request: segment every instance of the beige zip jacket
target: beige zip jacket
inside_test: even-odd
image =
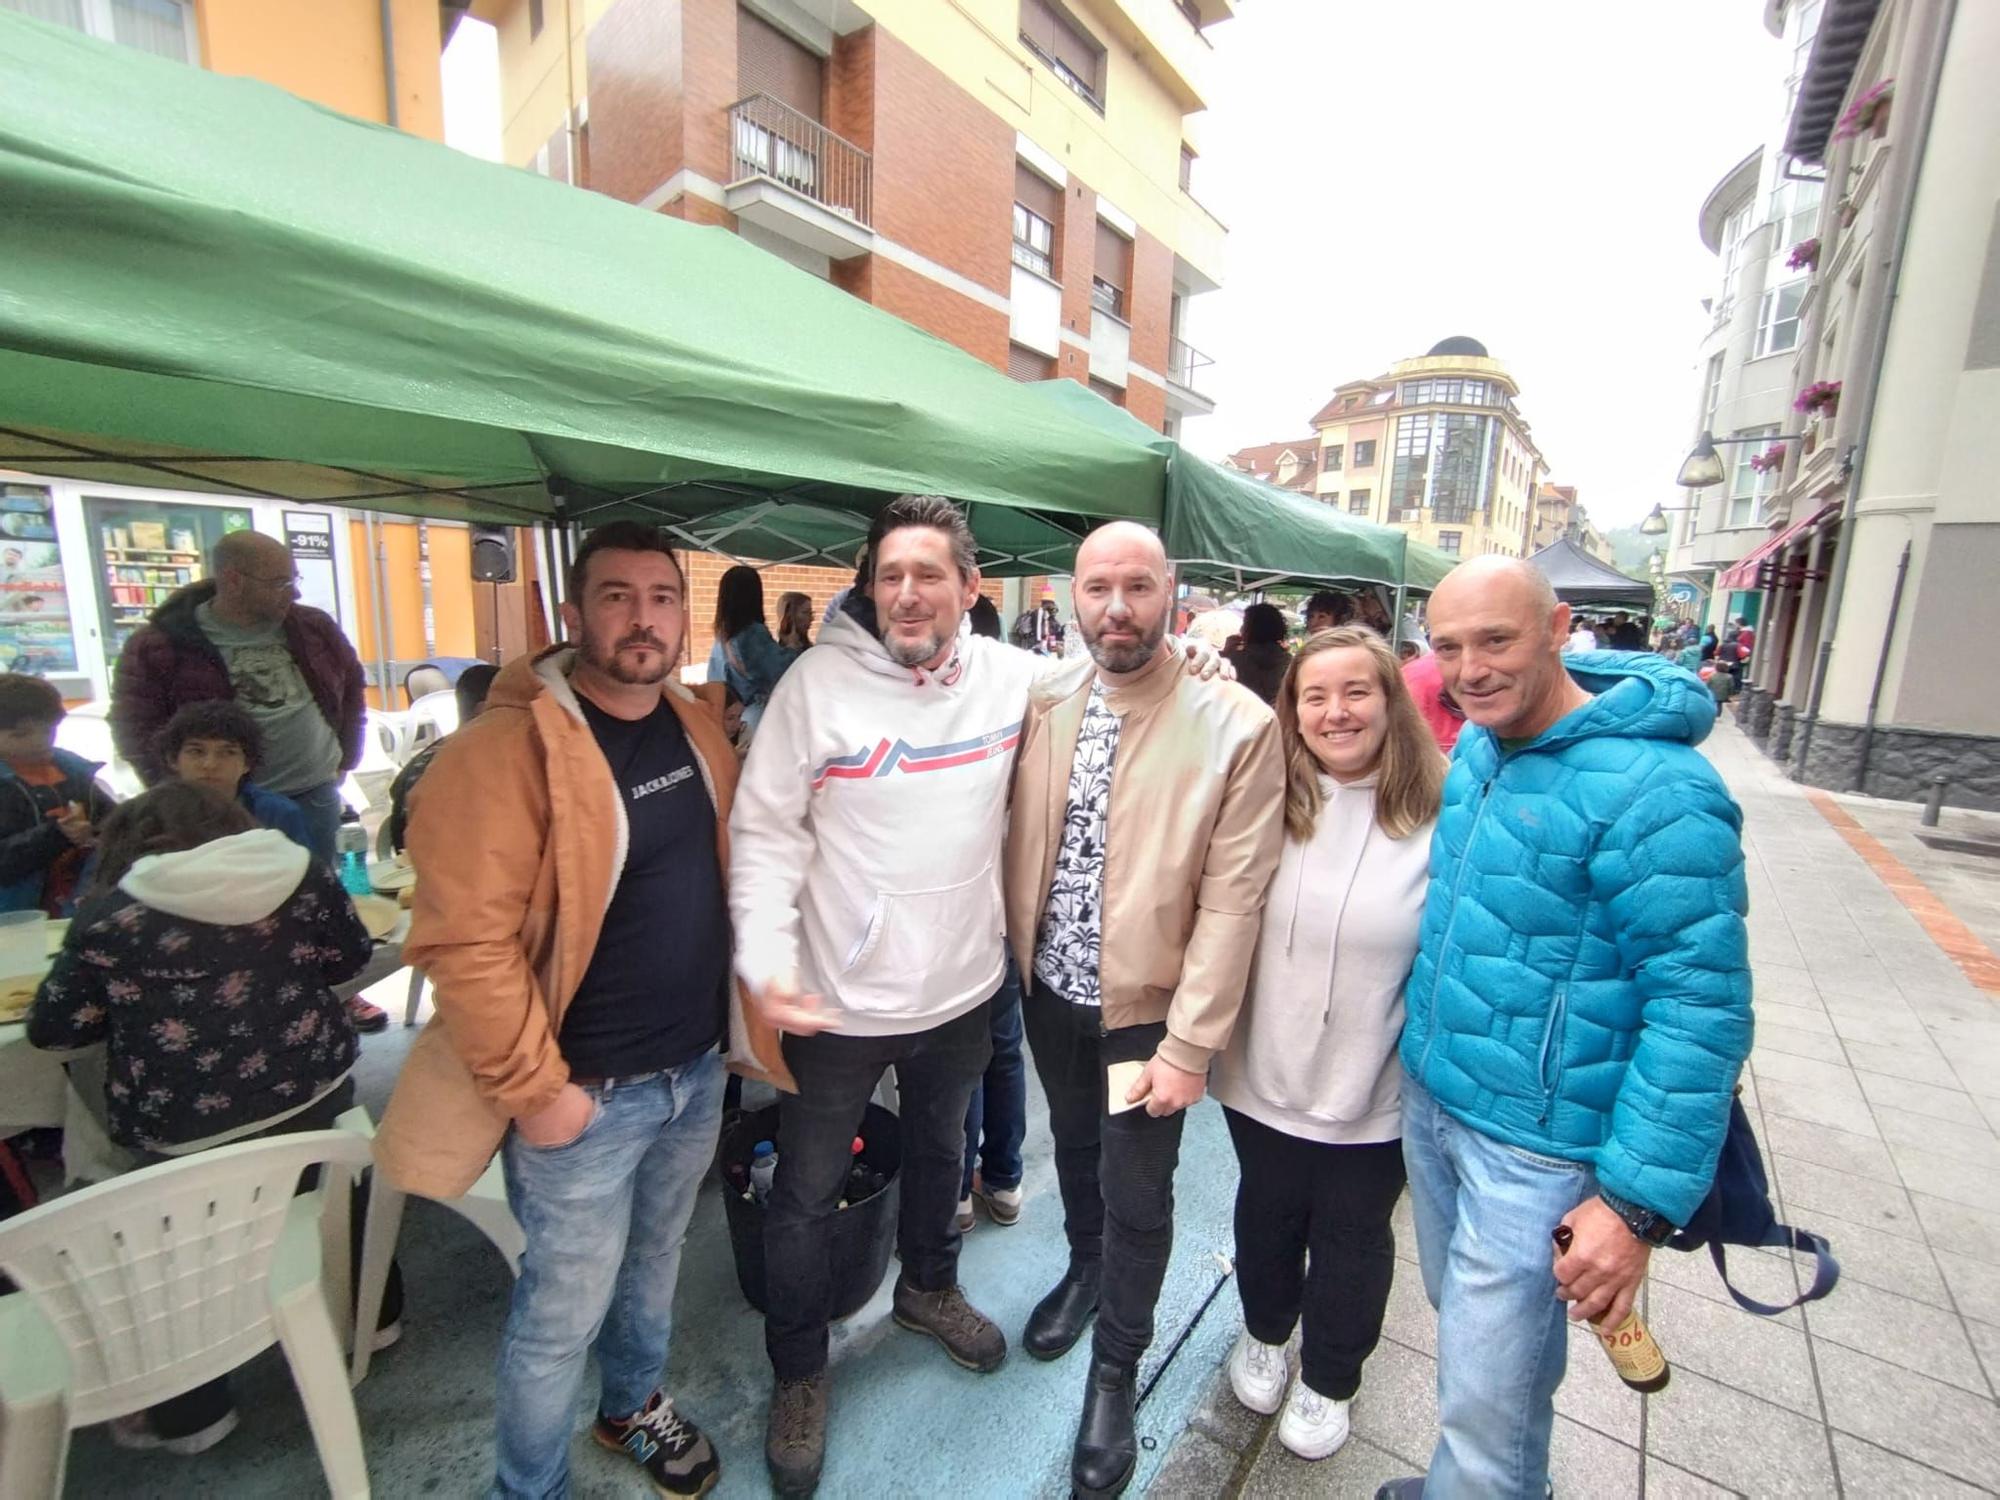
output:
[[[1280,740],[1274,715],[1255,695],[1233,682],[1201,681],[1176,653],[1164,655],[1106,696],[1106,706],[1122,720],[1113,763],[1104,877],[1100,979],[1106,1030],[1165,1020],[1168,1031],[1157,1055],[1185,1071],[1204,1073],[1212,1056],[1227,1044],[1245,992],[1267,889],[1281,853],[1284,786]],[[1095,668],[1088,662],[1034,689],[1023,730],[1004,857],[1008,935],[1023,977],[1032,976],[1035,944],[1058,856],[1073,758]]]

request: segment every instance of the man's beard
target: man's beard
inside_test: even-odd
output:
[[[671,655],[657,636],[646,631],[623,638],[616,649],[606,652],[596,639],[586,633],[578,644],[579,654],[586,663],[616,681],[629,685],[654,685],[664,680],[671,669]],[[652,667],[624,665],[619,659],[618,651],[637,646],[649,647],[657,653],[657,661]]]
[[[1142,630],[1132,643],[1102,644],[1090,628],[1084,626],[1084,640],[1091,656],[1101,669],[1116,674],[1123,674],[1135,671],[1151,659],[1165,638],[1167,621],[1164,616],[1149,629]]]
[[[895,639],[885,633],[882,639],[886,653],[901,666],[912,669],[924,666],[940,655],[948,643],[946,635],[933,631],[912,644]]]

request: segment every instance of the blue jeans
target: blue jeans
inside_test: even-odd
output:
[[[713,1158],[719,1130],[724,1068],[719,1052],[711,1051],[675,1069],[586,1086],[599,1109],[577,1140],[551,1149],[530,1146],[511,1130],[502,1148],[509,1203],[527,1240],[501,1343],[498,1372],[496,1496],[537,1500],[567,1493],[573,1411],[593,1344],[602,1376],[599,1413],[624,1418],[642,1408],[660,1383],[669,1348],[672,1306],[682,1246],[703,1176]]]
[[[1564,1376],[1567,1348],[1565,1305],[1556,1297],[1551,1232],[1564,1216],[1598,1190],[1590,1165],[1550,1158],[1496,1142],[1449,1117],[1417,1082],[1406,1078],[1403,1090],[1403,1145],[1426,1295],[1438,1314],[1439,1436],[1423,1490],[1433,1500],[1526,1500],[1546,1494],[1554,1395]]]
[[[337,780],[304,791],[286,794],[299,808],[305,819],[311,853],[328,868],[335,868],[337,837],[344,805],[340,789],[341,783]]]
[[[1023,1055],[1022,993],[1018,969],[1009,955],[1002,985],[991,1000],[991,1035],[993,1054],[980,1087],[974,1089],[965,1122],[966,1140],[960,1199],[971,1195],[975,1166],[980,1168],[982,1185],[989,1190],[1019,1188],[1023,1175],[1022,1151],[1026,1130],[1026,1079]]]

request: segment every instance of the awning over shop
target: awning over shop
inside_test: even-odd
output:
[[[1762,565],[1768,560],[1776,560],[1787,546],[1808,534],[1840,509],[1840,502],[1829,502],[1807,517],[1767,540],[1718,576],[1717,590],[1753,590],[1763,586],[1759,576]]]
[[[1653,608],[1654,594],[1650,583],[1628,576],[1577,547],[1568,537],[1562,537],[1530,555],[1527,560],[1545,574],[1560,600],[1569,604],[1607,608]]]
[[[337,114],[255,81],[212,74],[0,11],[0,454],[0,466],[73,477],[497,522],[596,521],[638,512],[747,555],[826,548],[851,561],[852,520],[898,492],[940,492],[970,503],[996,568],[1074,541],[1084,516],[1161,520],[1167,454],[1102,433],[969,355],[719,229],[702,228]],[[793,516],[800,505],[848,516]]]

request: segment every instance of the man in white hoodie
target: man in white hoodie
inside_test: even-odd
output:
[[[958,629],[980,586],[974,538],[957,506],[938,496],[903,496],[877,517],[851,600],[774,690],[744,771],[731,820],[731,899],[739,971],[766,1020],[783,1031],[783,1059],[798,1085],[781,1103],[779,1163],[766,1217],[767,1344],[776,1380],[767,1434],[767,1461],[780,1494],[809,1493],[817,1483],[825,1449],[831,1222],[850,1166],[850,1144],[884,1068],[896,1066],[902,1113],[900,1260],[894,1315],[899,1324],[937,1338],[958,1363],[985,1373],[1004,1361],[1006,1338],[957,1287],[958,1207],[966,1109],[991,1055],[988,1003],[1004,979],[1001,849],[1014,754],[1033,681],[1063,665]],[[1198,675],[1214,676],[1220,660],[1207,648],[1188,648]]]

